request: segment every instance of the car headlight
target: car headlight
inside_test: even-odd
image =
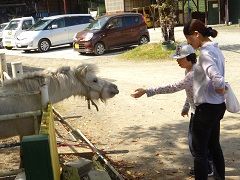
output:
[[[27,38],[23,38],[18,36],[17,37],[16,39],[19,40],[27,40]]]
[[[73,37],[73,41],[77,41],[77,33],[75,33]]]
[[[88,41],[92,39],[93,35],[93,33],[87,33],[83,40],[86,41]]]

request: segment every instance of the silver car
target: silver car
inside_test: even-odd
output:
[[[5,23],[0,24],[0,48],[3,48],[2,37],[2,32],[6,26],[7,26],[9,22]]]
[[[90,14],[66,14],[64,15],[58,15],[54,16],[46,17],[37,22],[30,28],[26,31],[17,36],[16,41],[16,43],[17,49],[21,49],[27,52],[28,51],[33,50],[37,50],[40,52],[44,52],[48,51],[51,47],[66,44],[72,44],[74,34],[81,30],[85,29],[90,23],[91,20],[93,19]]]

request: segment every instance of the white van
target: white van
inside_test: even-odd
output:
[[[2,33],[5,28],[8,24],[8,23],[9,22],[0,24],[0,48],[3,48],[2,39]]]
[[[90,23],[91,20],[93,20],[92,16],[89,14],[66,14],[64,15],[58,15],[54,16],[46,17],[42,19],[32,26],[31,28],[17,36],[16,44],[18,49],[21,49],[27,52],[31,50],[37,50],[40,52],[44,52],[49,51],[50,47],[64,44],[72,44],[73,42],[73,36],[78,32],[85,29]]]
[[[2,33],[2,42],[4,47],[9,50],[16,46],[15,41],[16,37],[22,32],[25,31],[33,25],[34,23],[35,22],[33,17],[21,17],[23,18],[18,18],[12,19],[9,23],[5,28]]]

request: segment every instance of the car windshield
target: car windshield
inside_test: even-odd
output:
[[[52,20],[53,19],[41,19],[28,29],[28,31],[39,31],[44,29]]]
[[[93,21],[88,27],[88,29],[92,30],[96,29],[97,30],[101,29],[106,23],[108,21],[109,17],[103,17],[101,18],[100,18],[96,20]]]
[[[16,30],[18,27],[20,23],[20,20],[12,20],[8,25],[5,30]]]

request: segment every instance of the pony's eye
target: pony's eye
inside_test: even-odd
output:
[[[97,83],[99,81],[97,80],[99,79],[95,78],[94,77],[93,82]]]

